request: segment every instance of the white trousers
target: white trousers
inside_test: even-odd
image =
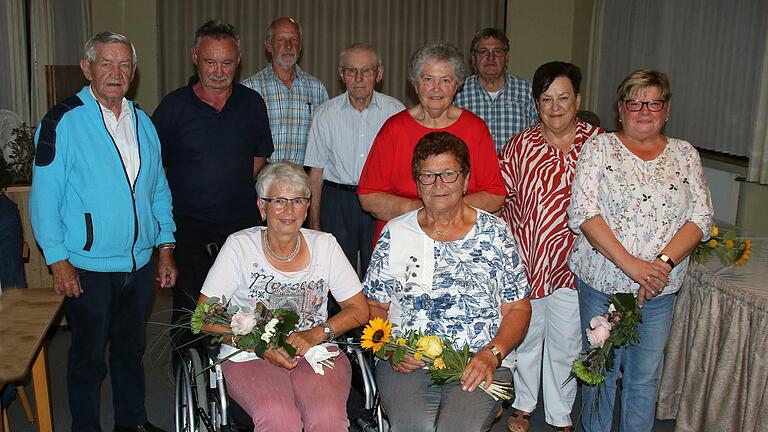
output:
[[[572,422],[570,415],[576,395],[577,387],[576,379],[572,379],[566,385],[562,385],[569,378],[572,362],[578,357],[581,347],[581,335],[578,296],[578,291],[567,288],[556,289],[550,296],[531,300],[532,314],[527,334],[516,351],[517,355],[517,367],[513,374],[515,397],[513,408],[532,413],[536,408],[541,376],[546,422],[553,426],[571,426]]]

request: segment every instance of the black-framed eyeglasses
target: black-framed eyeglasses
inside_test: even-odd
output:
[[[499,57],[507,52],[507,50],[502,48],[495,48],[491,49],[487,48],[479,48],[481,49],[476,49],[473,51],[483,57],[487,57],[491,55],[491,54],[495,57]]]
[[[262,197],[261,199],[266,202],[273,206],[279,210],[284,209],[290,202],[292,206],[299,208],[308,206],[310,202],[310,197],[298,197],[294,198],[276,197],[270,198]]]
[[[628,111],[634,112],[638,112],[642,110],[643,106],[647,106],[649,111],[654,112],[660,111],[664,108],[666,101],[664,100],[649,100],[645,101],[639,100],[623,100],[624,104]]]
[[[373,75],[377,72],[378,68],[377,66],[365,66],[361,68],[349,67],[342,67],[342,71],[345,76],[351,78],[356,77],[358,73],[365,77],[369,77]]]
[[[444,183],[453,183],[457,181],[459,176],[463,171],[446,170],[440,173],[424,172],[417,175],[418,182],[423,185],[431,185],[435,183],[438,176],[442,181]]]

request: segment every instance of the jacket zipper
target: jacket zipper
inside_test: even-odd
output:
[[[132,272],[136,272],[136,267],[135,246],[137,242],[139,233],[138,222],[138,217],[136,203],[135,184],[138,180],[141,168],[141,149],[138,126],[138,119],[134,109],[131,114],[135,123],[137,148],[139,159],[139,165],[134,183],[132,185],[128,174],[127,169],[120,153],[119,149],[106,124],[101,106],[99,104],[99,110],[105,130],[110,138],[121,162],[126,181],[130,189],[133,209],[134,223],[134,236],[131,249],[132,265]]]

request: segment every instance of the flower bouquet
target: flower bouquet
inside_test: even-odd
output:
[[[376,356],[383,360],[398,363],[404,360],[405,355],[409,355],[418,361],[424,362],[432,380],[432,385],[441,386],[459,380],[474,353],[470,351],[467,343],[460,349],[456,349],[453,345],[453,341],[432,335],[425,335],[419,330],[408,330],[398,337],[393,339],[392,334],[392,325],[389,321],[378,318],[373,318],[364,329],[361,344],[361,348],[373,350]],[[513,387],[508,383],[494,380],[487,389],[483,385],[479,387],[495,400],[511,400]]]
[[[198,304],[191,318],[190,327],[193,334],[205,334],[211,336],[214,342],[223,343],[226,337],[231,337],[232,343],[238,350],[229,357],[244,351],[251,351],[261,358],[269,347],[284,349],[288,355],[292,357],[296,355],[296,349],[286,341],[287,336],[296,329],[300,318],[295,311],[288,309],[275,309],[271,310],[261,301],[256,302],[253,309],[231,305],[223,298],[211,297],[204,303]],[[310,349],[304,357],[318,374],[323,374],[322,366],[333,368],[334,358],[339,352],[330,352],[324,347],[319,345]]]
[[[636,326],[643,320],[635,296],[631,293],[616,293],[609,296],[608,311],[601,315],[596,316],[590,320],[590,329],[585,330],[591,347],[572,363],[572,374],[568,381],[574,377],[589,385],[599,385],[605,381],[605,372],[613,370],[614,363],[614,352],[616,347],[627,346],[633,346],[639,342],[640,336]]]
[[[724,266],[735,265],[741,265],[749,260],[751,251],[751,241],[748,239],[743,239],[739,238],[737,232],[733,230],[729,230],[724,235],[719,235],[719,228],[713,224],[709,241],[699,243],[692,255],[694,261],[700,263],[706,263],[715,254]]]

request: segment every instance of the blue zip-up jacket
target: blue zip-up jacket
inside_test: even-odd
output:
[[[35,137],[36,155],[30,199],[30,218],[37,243],[41,246],[48,265],[66,259],[77,268],[100,272],[131,272],[149,263],[154,245],[174,241],[175,225],[173,221],[171,196],[162,165],[160,143],[155,128],[147,115],[129,100],[139,150],[140,164],[135,185],[131,185],[117,147],[106,127],[99,104],[86,86],[77,95],[62,102],[48,112],[37,129]]]

